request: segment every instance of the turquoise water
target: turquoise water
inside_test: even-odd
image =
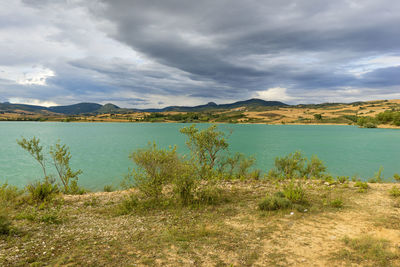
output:
[[[118,186],[123,177],[133,165],[128,157],[131,152],[138,148],[146,146],[148,141],[155,141],[164,148],[177,143],[179,152],[186,153],[185,138],[178,130],[189,124],[174,123],[107,123],[0,122],[0,182],[23,186],[32,181],[39,179],[42,175],[40,166],[24,151],[17,144],[15,140],[23,136],[27,138],[35,136],[40,139],[46,150],[59,139],[70,147],[72,157],[71,164],[74,169],[82,169],[83,173],[80,177],[80,184],[92,190],[101,190],[105,184],[113,184]],[[384,167],[384,177],[390,177],[396,172],[400,173],[400,130],[390,129],[362,129],[352,126],[319,126],[287,125],[254,125],[220,124],[220,128],[228,132],[233,131],[229,139],[231,152],[236,151],[255,156],[257,160],[257,166],[264,170],[271,168],[276,156],[282,156],[296,150],[301,150],[308,156],[315,154],[328,165],[328,171],[335,175],[358,175],[362,178],[367,179],[373,176],[380,166]],[[208,127],[202,123],[199,127]]]

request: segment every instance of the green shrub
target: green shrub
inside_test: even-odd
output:
[[[304,203],[305,193],[302,187],[293,183],[290,183],[290,184],[284,187],[283,193],[285,197],[293,203]]]
[[[301,178],[305,178],[309,179],[312,178],[316,179],[320,179],[326,176],[325,172],[326,168],[321,160],[314,154],[310,159],[305,158],[299,150],[295,152],[283,157],[277,157],[275,160],[275,168],[268,173],[268,177],[272,179],[284,179]]]
[[[65,144],[63,145],[58,142],[55,145],[50,147],[50,153],[52,160],[53,158],[53,163],[57,171],[59,179],[62,183],[63,187],[63,192],[67,194],[81,194],[84,190],[80,189],[77,183],[78,177],[82,172],[81,170],[73,171],[70,166],[70,162],[71,156],[69,149]]]
[[[398,182],[400,182],[400,175],[396,173],[393,175],[393,179]]]
[[[149,143],[147,148],[140,149],[132,153],[130,157],[138,167],[136,171],[135,168],[125,181],[125,185],[132,185],[136,187],[148,197],[153,198],[158,198],[160,197],[164,186],[174,180],[177,174],[177,170],[176,166],[181,163],[176,151],[176,147],[168,149],[158,149],[155,143],[151,144]]]
[[[58,186],[54,184],[54,182],[47,178],[44,182],[38,181],[28,185],[26,188],[27,192],[29,193],[29,197],[31,201],[37,203],[46,202],[50,202],[59,192]]]
[[[220,152],[228,149],[228,144],[225,139],[225,133],[221,131],[218,131],[217,126],[213,125],[206,129],[200,130],[195,127],[195,125],[191,125],[190,127],[185,127],[180,130],[180,132],[186,135],[189,139],[186,143],[191,152],[192,156],[192,161],[198,173],[198,176],[202,179],[209,179],[213,178],[213,171],[218,165],[221,160]]]
[[[121,202],[118,206],[116,210],[117,215],[125,215],[131,213],[138,205],[139,204],[139,200],[136,195],[132,194],[131,194]]]
[[[396,197],[400,197],[400,189],[398,187],[394,186],[390,189],[389,193],[391,196]]]
[[[2,209],[0,209],[0,235],[8,235],[10,232],[11,223],[6,211]]]
[[[355,187],[359,188],[358,192],[362,193],[366,192],[366,191],[369,187],[369,186],[366,182],[358,181],[354,184],[354,188]]]
[[[69,161],[70,163],[71,155],[69,149],[66,145],[61,145],[58,141],[55,145],[50,147],[50,155],[53,161],[53,164],[57,172],[59,179],[63,186],[63,192],[69,194],[80,194],[85,191],[78,187],[77,181],[78,179],[78,175],[82,173],[82,170],[73,171],[70,166]],[[46,165],[46,159],[42,151],[44,149],[40,144],[40,140],[35,137],[31,138],[33,139],[28,140],[24,138],[17,140],[18,145],[19,145],[31,155],[41,166],[44,175],[44,179],[47,180],[52,176],[47,174]]]
[[[307,158],[307,164],[302,172],[302,176],[309,179],[312,178],[321,179],[327,168],[324,165],[322,161],[315,155],[313,155],[309,161]]]
[[[298,178],[301,176],[306,160],[302,155],[300,151],[295,152],[283,157],[277,157],[275,160],[275,167],[278,173],[278,174],[282,175],[286,178]]]
[[[335,199],[330,202],[330,206],[336,208],[343,208],[343,204],[344,205],[342,200],[340,199]]]
[[[225,195],[222,189],[219,188],[212,184],[207,184],[209,185],[204,186],[196,191],[195,198],[195,204],[215,205],[224,202],[228,202],[229,200]]]
[[[5,183],[0,186],[0,202],[4,204],[5,205],[12,203],[15,203],[18,198],[23,194],[23,191],[18,189],[17,187],[9,185],[6,183]]]
[[[234,155],[225,158],[218,161],[218,166],[217,171],[221,176],[226,177],[230,179],[238,178],[243,180],[248,179],[259,179],[260,175],[260,170],[256,170],[250,171],[251,167],[255,164],[255,157],[247,157],[241,153],[235,153]]]
[[[178,173],[173,181],[173,190],[177,199],[178,199],[181,204],[185,206],[189,204],[193,201],[194,197],[194,191],[197,187],[198,180],[196,178],[194,169],[192,165],[187,162],[180,162],[176,167]]]
[[[105,185],[103,189],[104,192],[113,192],[114,190],[113,186],[111,185]]]
[[[383,167],[381,166],[378,171],[378,172],[375,173],[374,177],[370,178],[368,181],[368,182],[373,183],[382,183],[384,181],[384,177],[382,173],[383,171]]]
[[[398,255],[390,250],[390,242],[386,240],[377,238],[370,236],[365,235],[359,238],[353,238],[345,237],[344,242],[347,247],[346,249],[342,249],[337,256],[341,259],[347,260],[351,262],[360,264],[364,266],[394,266],[391,261],[397,259]]]
[[[347,176],[337,176],[337,181],[342,184],[343,184],[349,181],[349,177]]]
[[[291,207],[292,205],[291,201],[285,198],[277,196],[271,196],[263,199],[258,205],[260,210],[266,211],[270,211],[282,209],[287,209]]]

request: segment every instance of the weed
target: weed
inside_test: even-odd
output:
[[[394,186],[390,189],[389,193],[391,196],[396,197],[400,197],[400,189],[398,187]]]
[[[284,187],[283,193],[285,197],[293,203],[303,203],[304,201],[305,193],[302,187],[293,183],[290,183],[290,184]]]
[[[0,235],[8,235],[10,232],[11,223],[6,211],[3,209],[1,209],[0,212]]]
[[[114,187],[111,185],[105,185],[103,189],[104,192],[113,192],[114,191]]]
[[[358,188],[358,192],[363,193],[367,191],[369,187],[369,186],[366,182],[358,181],[354,184],[355,185],[353,186]]]
[[[45,202],[50,202],[59,192],[58,186],[54,184],[54,182],[49,179],[45,179],[45,181],[43,182],[38,181],[28,185],[26,188],[29,194],[30,200],[32,202],[38,203]]]
[[[277,210],[282,209],[287,209],[291,207],[292,206],[292,202],[286,198],[277,196],[271,196],[263,199],[258,205],[260,210],[267,211]]]
[[[337,176],[337,181],[341,184],[343,184],[349,181],[349,177],[347,176]]]
[[[334,208],[343,208],[344,205],[342,200],[338,198],[339,199],[335,199],[330,202],[330,206]]]
[[[346,260],[353,263],[364,264],[368,261],[370,263],[375,266],[390,266],[391,261],[397,259],[399,256],[391,251],[390,252],[389,245],[390,245],[389,241],[382,239],[378,239],[371,236],[363,236],[359,238],[353,238],[345,237],[344,240],[345,245],[348,247],[339,251],[338,257]]]

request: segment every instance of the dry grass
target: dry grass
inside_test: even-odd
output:
[[[49,265],[118,266],[144,266],[148,265],[165,266],[285,266],[289,265],[306,266],[317,266],[355,264],[364,264],[359,258],[364,254],[353,254],[358,249],[350,243],[363,237],[367,234],[376,238],[379,246],[379,240],[384,239],[382,247],[391,256],[385,261],[381,258],[369,258],[367,264],[382,263],[399,264],[400,229],[398,223],[398,209],[393,206],[395,200],[388,194],[391,184],[370,184],[370,188],[365,194],[359,194],[351,182],[349,185],[325,185],[318,181],[305,183],[306,199],[310,204],[305,211],[294,208],[290,210],[261,212],[258,208],[258,203],[265,195],[282,189],[283,185],[279,182],[254,181],[248,182],[231,181],[219,184],[230,201],[216,205],[185,207],[178,207],[173,204],[155,205],[147,210],[134,210],[126,215],[115,215],[120,204],[127,196],[136,192],[119,191],[95,193],[79,196],[64,196],[49,207],[42,209],[22,205],[14,207],[9,214],[13,221],[11,235],[0,237],[0,266],[45,266]],[[329,203],[340,198],[344,205],[339,209]],[[339,258],[331,256],[349,251],[351,256]],[[342,240],[347,236],[350,241],[346,243]]]

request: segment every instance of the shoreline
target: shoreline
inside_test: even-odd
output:
[[[253,122],[255,123],[247,122],[239,122],[235,123],[225,122],[190,122],[168,121],[159,122],[139,121],[133,121],[135,122],[127,121],[110,121],[112,120],[104,121],[84,121],[84,120],[64,122],[60,120],[32,121],[34,120],[0,120],[0,123],[5,122],[24,122],[41,123],[45,123],[49,122],[51,123],[55,122],[64,123],[129,123],[133,124],[138,123],[147,123],[151,124],[156,123],[164,124],[162,123],[193,124],[229,124],[250,125],[254,124],[261,125],[277,125],[288,126],[292,125],[311,126],[355,126],[359,128],[363,128],[355,124],[335,123],[273,123]],[[377,126],[378,129],[400,129],[400,126],[382,124]]]

